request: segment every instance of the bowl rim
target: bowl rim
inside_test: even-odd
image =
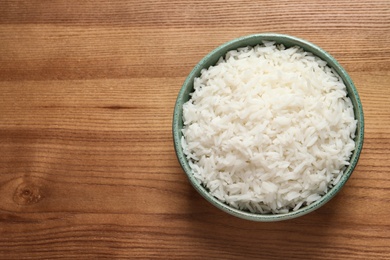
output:
[[[305,215],[321,207],[334,197],[341,189],[350,177],[357,164],[363,147],[364,133],[364,115],[361,101],[356,88],[352,80],[344,68],[338,63],[336,59],[324,50],[312,43],[300,38],[286,34],[270,33],[260,33],[240,37],[224,43],[211,51],[200,60],[187,76],[178,94],[174,109],[172,127],[174,146],[176,155],[180,164],[191,184],[199,194],[213,205],[225,212],[240,218],[253,221],[265,222],[278,221],[290,219]],[[296,45],[326,61],[329,66],[335,69],[342,79],[347,87],[348,94],[353,102],[355,118],[358,120],[355,141],[355,149],[352,154],[350,160],[350,164],[345,171],[339,182],[318,200],[297,210],[279,214],[268,214],[252,213],[234,208],[228,205],[211,195],[194,177],[189,166],[181,146],[182,110],[183,101],[193,89],[193,78],[199,75],[201,69],[213,65],[221,56],[225,55],[227,51],[241,47],[252,46],[256,44],[246,44],[247,42],[262,43],[262,41],[274,41],[277,43],[289,42],[291,46]],[[210,62],[210,60],[215,60],[215,62]]]

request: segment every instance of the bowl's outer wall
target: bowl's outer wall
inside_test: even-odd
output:
[[[186,79],[178,95],[174,110],[173,123],[173,127],[174,145],[178,159],[193,187],[207,200],[218,208],[237,217],[249,220],[258,221],[277,221],[289,219],[304,215],[317,209],[333,198],[344,185],[349,178],[357,164],[363,146],[364,132],[364,119],[362,105],[357,91],[351,79],[347,73],[335,59],[328,53],[312,43],[306,41],[292,36],[272,33],[266,34],[258,34],[241,37],[221,45],[205,56],[194,68]],[[229,51],[242,47],[250,46],[254,46],[262,43],[262,41],[274,41],[278,44],[283,44],[286,48],[294,46],[300,46],[305,51],[310,52],[328,63],[340,76],[343,80],[347,88],[348,95],[353,103],[355,116],[358,122],[355,140],[356,146],[350,160],[350,164],[347,168],[339,183],[319,200],[294,212],[290,212],[285,214],[269,214],[265,215],[246,212],[231,207],[215,198],[194,178],[185,155],[184,154],[181,145],[183,123],[182,116],[182,105],[190,99],[190,93],[194,92],[193,85],[194,78],[199,76],[202,69],[215,65],[217,61]]]

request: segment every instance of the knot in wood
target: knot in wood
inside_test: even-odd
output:
[[[29,205],[34,204],[39,202],[43,197],[42,191],[40,187],[32,183],[28,183],[24,182],[17,187],[13,198],[15,202],[16,203],[20,205]]]

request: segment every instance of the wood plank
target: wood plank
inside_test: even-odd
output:
[[[273,259],[390,259],[390,176],[388,160],[390,156],[390,105],[390,2],[385,0],[365,1],[257,1],[236,0],[186,1],[182,0],[108,1],[46,1],[2,0],[0,7],[0,259]],[[358,166],[342,191],[321,209],[300,218],[276,223],[257,223],[236,218],[218,210],[196,193],[188,181],[175,156],[171,130],[173,107],[179,90],[186,76],[201,58],[219,45],[236,37],[260,32],[274,32],[290,34],[313,42],[332,54],[349,72],[360,94],[365,114],[365,142]]]

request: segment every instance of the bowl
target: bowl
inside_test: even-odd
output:
[[[348,180],[357,164],[363,146],[364,132],[364,119],[362,105],[357,91],[350,77],[342,66],[329,54],[319,47],[305,40],[296,37],[280,34],[269,33],[250,35],[234,39],[217,47],[208,54],[195,66],[186,79],[178,95],[174,109],[173,122],[173,132],[174,146],[178,160],[190,182],[197,192],[213,205],[223,211],[240,218],[248,220],[266,222],[286,220],[305,215],[319,208],[325,204],[339,192]],[[346,86],[348,95],[352,102],[357,126],[355,141],[355,149],[352,154],[350,160],[350,164],[346,169],[340,181],[318,200],[295,211],[291,211],[281,214],[261,214],[237,209],[228,205],[214,197],[194,178],[181,145],[183,122],[183,104],[188,101],[190,97],[190,93],[194,91],[193,86],[194,78],[200,75],[201,70],[216,64],[220,57],[225,55],[228,51],[248,46],[254,46],[263,42],[261,41],[274,41],[278,44],[283,44],[286,48],[294,46],[299,46],[305,51],[310,52],[323,60],[340,75]]]

